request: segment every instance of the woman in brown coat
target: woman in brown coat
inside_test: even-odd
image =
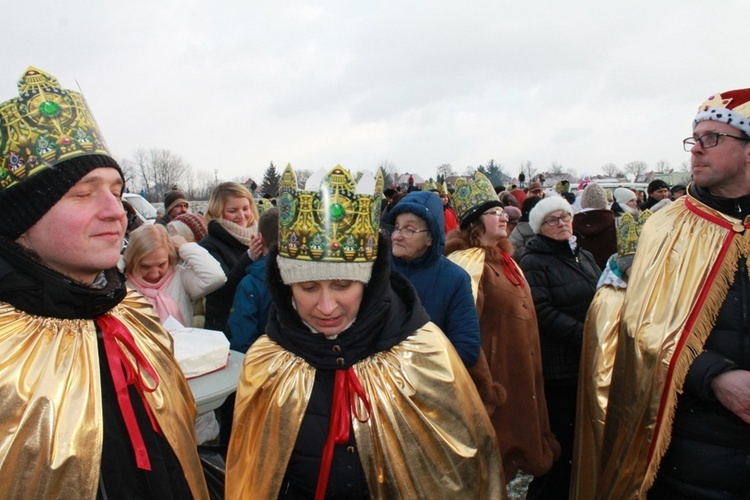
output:
[[[448,236],[445,252],[449,259],[464,267],[470,275],[479,318],[483,353],[487,360],[493,381],[503,385],[507,394],[506,402],[492,413],[491,419],[497,435],[502,454],[505,476],[509,480],[515,477],[519,469],[526,473],[536,476],[546,473],[560,452],[559,444],[550,430],[544,390],[538,330],[534,304],[529,287],[520,269],[511,257],[513,247],[507,237],[507,217],[491,185],[481,173],[463,187],[457,183],[453,202],[459,212],[460,228]]]

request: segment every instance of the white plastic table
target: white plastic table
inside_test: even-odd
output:
[[[245,355],[240,352],[230,350],[229,359],[227,364],[223,369],[187,380],[193,394],[198,410],[198,415],[213,410],[221,406],[228,395],[236,391],[243,360]]]

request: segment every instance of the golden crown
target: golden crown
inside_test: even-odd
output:
[[[644,210],[639,217],[633,217],[630,213],[626,212],[619,218],[619,226],[617,235],[618,249],[618,256],[622,257],[635,254],[642,229],[646,221],[653,213],[649,210]]]
[[[455,183],[455,190],[451,198],[452,205],[459,219],[463,221],[466,217],[471,215],[476,209],[488,202],[496,202],[499,200],[494,188],[488,178],[480,172],[476,172],[474,178],[468,181],[461,178],[457,179]]]
[[[77,92],[61,89],[56,77],[30,66],[18,81],[19,96],[0,104],[0,189],[5,189],[14,185],[54,164],[78,156],[89,154],[101,154],[111,156],[102,135],[81,94]]]
[[[282,174],[277,202],[280,209],[279,218],[279,255],[286,258],[302,260],[336,262],[370,262],[376,259],[378,247],[378,236],[380,225],[380,200],[384,182],[381,170],[375,178],[366,171],[356,186],[350,172],[338,165],[320,178],[319,174],[308,179],[307,190],[297,190],[297,178],[290,164]]]

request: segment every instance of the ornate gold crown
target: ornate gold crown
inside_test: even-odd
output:
[[[423,189],[425,191],[430,191],[437,190],[439,189],[436,183],[431,180],[427,180],[424,184]]]
[[[339,165],[324,175],[318,189],[309,190],[313,177],[308,182],[307,190],[298,190],[296,175],[289,164],[282,174],[278,198],[279,214],[279,255],[286,258],[313,261],[342,262],[370,262],[376,259],[378,247],[378,234],[380,226],[380,195],[383,189],[383,177],[380,171],[374,179],[370,173],[364,174],[356,188],[351,174]],[[367,194],[362,193],[367,188]]]
[[[618,249],[618,256],[622,257],[635,254],[642,229],[646,221],[653,213],[649,210],[644,210],[637,219],[630,214],[626,212],[619,218],[619,226],[617,235]]]
[[[111,156],[102,135],[81,93],[62,89],[55,77],[30,66],[18,82],[19,96],[0,104],[0,182],[0,189],[5,189],[61,161],[87,154],[101,154]]]
[[[499,200],[494,188],[488,178],[480,172],[476,172],[474,178],[468,182],[460,178],[455,181],[455,190],[451,198],[453,207],[459,219],[463,221],[481,206],[488,202],[498,202]]]

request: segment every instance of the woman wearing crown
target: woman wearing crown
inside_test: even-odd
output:
[[[483,174],[479,173],[469,182],[458,180],[452,201],[459,214],[460,228],[450,234],[446,243],[445,254],[469,273],[479,318],[483,353],[493,382],[501,384],[507,392],[507,400],[490,415],[498,438],[506,479],[511,481],[520,469],[526,473],[537,476],[546,473],[560,452],[559,445],[550,429],[547,406],[545,401],[537,321],[530,289],[520,269],[511,257],[512,245],[508,239],[507,228],[508,219],[490,182]]]
[[[429,320],[413,288],[403,276],[390,271],[388,244],[378,240],[379,217],[377,195],[382,188],[382,176],[365,191],[361,180],[357,190],[348,172],[338,166],[322,177],[319,190],[297,191],[294,173],[288,166],[282,177],[279,247],[269,258],[269,285],[274,305],[266,332],[247,352],[237,394],[233,430],[227,458],[226,498],[504,498],[505,490],[492,427],[467,371],[447,340]],[[318,186],[318,176],[307,183]]]

